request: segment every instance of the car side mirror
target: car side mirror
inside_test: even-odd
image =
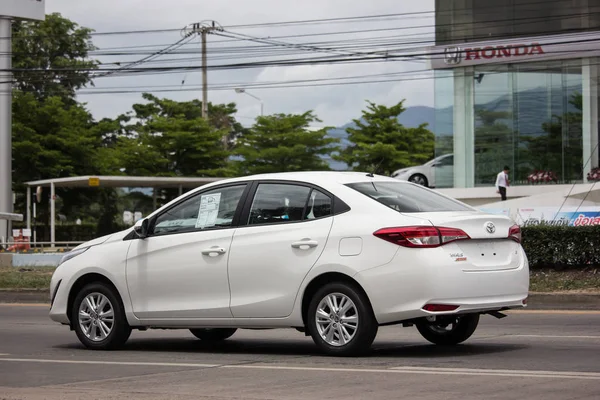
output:
[[[148,231],[149,223],[148,219],[144,219],[136,223],[134,227],[134,231],[139,238],[144,239],[148,236]]]

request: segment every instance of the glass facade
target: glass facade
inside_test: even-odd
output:
[[[582,166],[582,81],[580,60],[510,65],[476,67],[474,71],[474,93],[475,125],[474,129],[475,173],[474,182],[476,186],[493,184],[497,173],[507,164],[511,169],[513,184],[525,184],[537,171],[544,171],[561,183],[569,183],[581,180]]]
[[[494,186],[496,174],[506,166],[511,168],[511,180],[513,185],[531,184],[539,174],[548,176],[547,183],[573,183],[585,181],[583,174],[584,165],[591,162],[597,166],[598,160],[584,160],[583,106],[591,100],[583,95],[582,59],[571,60],[532,63],[476,66],[467,74],[461,75],[455,70],[436,71],[435,81],[436,105],[435,133],[436,137],[436,157],[454,152],[473,151],[472,161],[467,157],[462,158],[466,164],[464,173],[472,176],[472,180],[457,184],[456,179],[439,180],[439,187],[465,186]],[[456,89],[458,84],[472,87],[471,101],[468,94]],[[472,115],[472,121],[467,119],[461,124],[456,120],[462,116]],[[459,140],[472,141],[469,147],[462,147]],[[591,65],[597,64],[599,60],[593,59]],[[584,84],[598,84],[596,80]],[[592,102],[596,108],[598,101]]]
[[[600,164],[598,153],[600,57],[597,52],[600,41],[600,0],[559,0],[547,2],[535,0],[436,0],[436,41],[439,46],[432,55],[444,61],[435,68],[435,158],[452,154],[453,165],[449,176],[447,168],[435,172],[436,188],[493,186],[497,174],[506,166],[510,166],[512,186],[539,183],[583,183],[588,181],[588,174]],[[469,43],[485,41],[487,52],[515,43],[535,43],[545,59],[513,54],[494,57],[468,58],[466,52],[456,59],[453,52],[478,47]],[[580,31],[590,32],[578,43],[582,35],[560,35]],[[562,39],[571,41],[566,49],[556,43]],[[586,41],[590,47],[581,46]]]

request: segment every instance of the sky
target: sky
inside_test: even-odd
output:
[[[139,30],[180,29],[192,23],[207,20],[215,20],[229,32],[263,38],[267,37],[382,29],[386,31],[277,39],[291,43],[344,40],[354,44],[366,39],[385,38],[387,50],[390,42],[400,49],[406,43],[425,43],[434,39],[434,0],[305,0],[301,2],[286,0],[101,0],[46,0],[46,13],[57,12],[83,26],[91,28],[98,33]],[[433,106],[433,75],[423,60],[395,61],[327,65],[272,67],[208,71],[209,86],[238,85],[242,87],[259,82],[285,82],[310,79],[324,79],[394,73],[407,74],[394,76],[395,82],[348,85],[267,89],[263,88],[247,88],[247,92],[262,99],[265,114],[282,113],[301,113],[311,110],[322,120],[321,126],[340,126],[360,117],[367,100],[391,106],[405,98],[405,106],[424,105]],[[157,75],[99,78],[87,93],[96,89],[121,88],[125,90],[140,90],[169,84],[176,91],[155,93],[155,95],[181,101],[200,98],[202,78],[199,71],[184,73],[174,73]],[[147,46],[171,44],[181,39],[180,31],[170,32],[118,35],[94,35],[93,42],[102,51],[114,51],[115,47]],[[131,105],[142,100],[141,93],[83,94],[78,99],[86,103],[95,118],[113,117],[131,110]],[[209,101],[215,103],[236,103],[238,108],[237,118],[243,125],[250,125],[260,113],[260,101],[229,89],[208,91]],[[223,61],[223,50],[230,46],[258,46],[254,42],[243,41],[229,42],[222,38],[210,35],[208,41],[208,65],[257,61],[235,53]],[[240,25],[398,13],[407,14],[391,18],[278,26],[234,27]],[[145,66],[169,65],[200,66],[200,53],[191,55],[165,55],[163,59],[188,58],[175,64],[149,64]],[[98,58],[104,63],[134,61],[146,55],[111,55]],[[294,55],[275,55],[277,59],[289,57],[307,58],[326,55],[321,53],[296,51]],[[199,38],[195,38],[183,48],[190,51],[200,50]],[[382,48],[368,47],[359,51],[374,51]],[[385,79],[377,77],[362,80]]]

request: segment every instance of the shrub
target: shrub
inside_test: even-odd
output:
[[[530,268],[535,269],[544,268],[567,269],[580,268],[600,265],[600,226],[581,226],[577,227],[567,226],[538,225],[522,227],[523,241],[522,243],[530,263]]]

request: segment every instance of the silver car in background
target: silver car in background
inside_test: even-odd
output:
[[[436,158],[422,165],[396,170],[391,176],[396,179],[407,181],[427,187],[433,188],[438,187],[451,187],[453,182],[453,169],[454,163],[453,154],[447,154]]]

